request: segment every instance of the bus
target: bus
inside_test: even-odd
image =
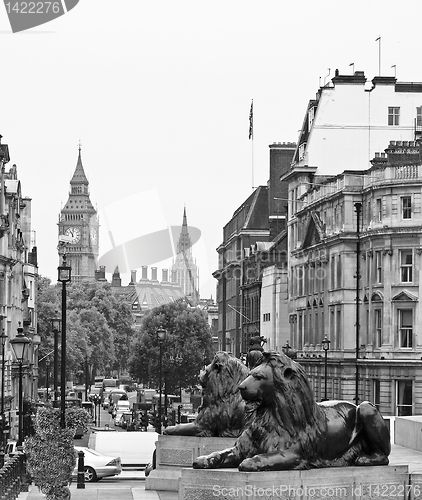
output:
[[[94,381],[94,386],[100,388],[104,387],[103,386],[103,381],[105,377],[102,375],[98,375],[100,376],[95,376]]]

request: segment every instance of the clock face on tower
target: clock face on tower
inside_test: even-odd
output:
[[[76,227],[70,227],[66,229],[65,234],[66,235],[70,237],[72,243],[76,243],[80,240],[81,234],[80,229]]]
[[[90,234],[91,242],[95,244],[97,241],[97,232],[95,228],[91,228],[90,230]]]

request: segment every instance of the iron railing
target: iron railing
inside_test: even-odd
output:
[[[24,453],[18,453],[6,460],[0,470],[0,500],[14,500],[19,496],[20,492],[28,491],[28,484],[26,474],[26,461]],[[0,458],[4,460],[4,456]]]

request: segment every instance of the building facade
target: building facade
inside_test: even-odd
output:
[[[79,146],[79,153],[76,167],[70,183],[69,197],[59,216],[58,229],[59,238],[64,235],[66,242],[67,265],[71,267],[72,271],[72,281],[77,282],[88,280],[94,280],[96,271],[99,252],[99,221],[97,213],[90,199],[89,186],[89,182],[87,178],[82,164],[81,153],[81,149]]]
[[[37,250],[34,231],[31,226],[31,216],[32,200],[23,195],[21,183],[18,177],[16,164],[6,170],[6,165],[10,160],[8,145],[2,144],[0,135],[0,334],[4,335],[2,346],[1,406],[0,413],[3,441],[0,442],[0,447],[9,437],[17,440],[19,429],[19,385],[20,371],[10,342],[16,337],[19,329],[30,341],[25,351],[22,367],[22,396],[25,408],[37,399],[38,379],[38,350],[40,339],[37,333],[37,317],[36,302],[38,271]]]
[[[290,341],[298,353],[299,361],[307,371],[317,397],[321,397],[327,385],[329,399],[370,400],[385,414],[408,415],[421,413],[422,369],[422,337],[420,331],[421,313],[419,296],[421,241],[422,156],[420,147],[422,87],[421,83],[400,83],[393,78],[375,77],[368,89],[362,71],[350,76],[335,76],[330,84],[320,89],[315,100],[309,104],[292,166],[281,180],[288,183],[289,199],[288,238],[289,250],[289,313]],[[329,340],[328,365],[326,378],[322,343],[325,337]]]
[[[219,349],[230,351],[238,357],[247,352],[250,338],[256,335],[267,321],[269,310],[263,318],[261,310],[262,276],[267,267],[285,268],[287,261],[287,241],[286,224],[288,201],[287,183],[280,182],[280,176],[288,171],[296,147],[295,143],[275,143],[270,146],[270,166],[269,180],[266,186],[259,186],[234,213],[232,218],[223,229],[223,242],[217,249],[219,256],[219,268],[212,274],[217,280],[217,298],[219,322],[218,327]],[[274,343],[278,344],[282,340],[272,337]],[[267,309],[274,307],[266,302]],[[267,294],[269,284],[265,286]],[[275,282],[270,286],[275,288]]]

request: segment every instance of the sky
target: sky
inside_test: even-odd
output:
[[[24,196],[32,198],[32,228],[36,233],[40,274],[57,280],[58,214],[68,198],[69,183],[77,163],[79,143],[81,148],[83,166],[90,183],[90,197],[100,216],[100,256],[111,249],[110,233],[117,244],[181,223],[185,206],[189,226],[199,229],[201,236],[191,251],[199,268],[201,298],[215,297],[216,281],[211,275],[218,267],[216,248],[223,242],[223,227],[256,186],[266,184],[269,176],[269,145],[275,142],[296,142],[308,102],[338,69],[341,75],[363,70],[368,80],[379,75],[396,76],[399,81],[422,82],[422,67],[419,61],[421,1],[361,0],[331,2],[267,0],[155,0],[81,0],[70,12],[46,24],[13,34],[4,8],[0,4],[1,84],[0,134],[10,150],[11,164],[16,164]],[[249,114],[252,98],[254,103],[254,140],[249,140]],[[152,264],[160,269],[171,264],[170,260]],[[129,275],[122,275],[124,285],[129,282]],[[114,269],[106,268],[109,280]]]

